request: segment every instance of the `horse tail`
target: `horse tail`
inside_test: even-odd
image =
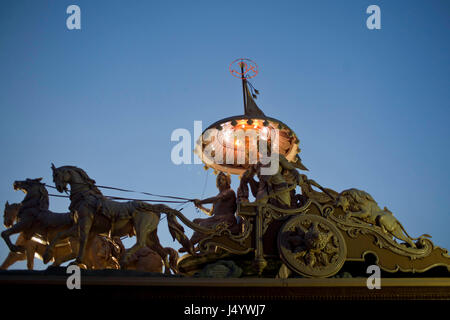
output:
[[[145,210],[160,214],[161,213],[166,213],[167,217],[169,231],[174,241],[176,239],[183,247],[189,253],[193,254],[193,246],[189,239],[185,234],[183,226],[178,223],[176,217],[179,217],[184,223],[190,227],[195,225],[184,216],[181,212],[174,209],[164,204],[151,204],[143,202],[139,202],[138,205]],[[207,232],[211,231],[200,226],[199,227],[201,229],[203,229]]]
[[[192,254],[193,252],[193,248],[192,244],[185,234],[184,228],[178,222],[174,213],[172,213],[166,212],[167,216],[168,225],[169,231],[174,241],[176,239],[187,251],[188,252]]]

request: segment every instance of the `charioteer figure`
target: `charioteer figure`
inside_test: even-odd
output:
[[[216,185],[220,192],[215,196],[203,200],[197,199],[194,200],[194,205],[210,217],[208,218],[202,218],[194,219],[193,222],[203,227],[212,229],[219,224],[223,223],[227,224],[230,229],[236,228],[237,224],[235,213],[237,208],[236,199],[236,195],[233,189],[231,189],[231,177],[221,172],[217,176],[216,181]],[[205,237],[205,235],[197,231],[195,231],[190,240],[193,246]],[[205,204],[209,204],[210,202],[213,206],[209,209],[203,206]],[[185,249],[181,247],[180,252],[185,252]]]

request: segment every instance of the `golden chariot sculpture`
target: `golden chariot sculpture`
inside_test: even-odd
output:
[[[237,198],[237,216],[240,221],[239,232],[225,223],[208,230],[189,223],[189,227],[206,235],[198,244],[199,253],[182,256],[177,266],[182,273],[192,275],[206,265],[219,259],[254,259],[247,273],[263,275],[269,260],[275,263],[277,277],[286,278],[292,273],[307,277],[330,277],[338,273],[346,261],[364,261],[366,254],[374,254],[378,267],[388,272],[424,272],[436,266],[446,266],[450,272],[450,257],[445,249],[435,246],[428,235],[411,238],[401,224],[387,208],[381,209],[370,195],[363,190],[351,189],[339,193],[325,188],[296,170],[307,170],[300,158],[299,140],[293,130],[279,120],[266,116],[258,107],[254,99],[259,92],[250,84],[246,75],[253,68],[251,60],[239,59],[238,64],[241,70],[232,70],[242,78],[244,101],[244,115],[230,117],[216,122],[205,130],[197,143],[195,151],[207,167],[224,173],[242,175]],[[226,143],[226,139],[238,130],[255,129],[257,139],[270,140],[272,131],[278,135],[279,171],[270,176],[259,175],[260,183],[264,182],[267,191],[262,195],[255,192],[256,201],[248,202],[248,183],[258,189],[251,177],[257,173],[259,167],[249,163],[250,153],[259,145],[243,139]],[[222,155],[232,152],[235,162],[217,161],[214,152],[222,148]],[[240,152],[244,154],[245,161],[237,162]],[[294,194],[297,186],[302,190],[300,195]],[[312,185],[322,191],[313,190]]]
[[[444,266],[450,272],[450,257],[445,249],[435,246],[426,234],[413,239],[386,206],[382,209],[366,191],[350,189],[339,192],[325,188],[297,170],[307,171],[300,158],[299,139],[292,129],[279,120],[266,116],[258,107],[254,100],[259,93],[248,80],[248,72],[257,72],[251,61],[239,58],[232,72],[242,80],[245,114],[217,121],[205,130],[196,144],[195,152],[208,167],[217,173],[218,196],[202,200],[168,197],[192,202],[212,218],[190,221],[179,211],[162,204],[151,204],[133,199],[128,202],[117,202],[125,198],[110,197],[103,195],[95,181],[83,170],[72,166],[52,167],[55,187],[59,192],[67,192],[70,184],[70,212],[61,215],[48,211],[48,192],[39,178],[15,182],[14,187],[27,193],[24,201],[16,206],[14,215],[2,235],[12,252],[23,252],[25,244],[37,236],[45,247],[39,249],[44,261],[57,260],[57,264],[76,258],[75,264],[94,267],[127,268],[143,255],[140,250],[146,247],[155,251],[160,271],[164,262],[166,273],[175,272],[191,276],[220,261],[237,263],[246,276],[267,276],[285,278],[294,275],[316,278],[333,276],[340,272],[346,261],[364,261],[366,254],[375,255],[377,266],[388,272],[424,272],[436,266]],[[156,234],[161,215],[167,215],[170,233],[183,245],[182,251],[189,252],[176,261],[179,255],[170,248],[162,248]],[[123,251],[110,259],[98,259],[92,243],[92,236],[103,237],[97,240],[110,252]],[[136,245],[126,250],[110,244],[117,238],[136,235]],[[231,175],[240,175],[240,184],[236,194],[230,187]],[[194,231],[192,238],[188,240],[177,218]],[[21,233],[21,240],[14,245],[9,238],[13,233]],[[67,252],[58,253],[58,247],[66,246]],[[207,203],[213,203],[211,210],[202,206]],[[250,190],[256,201],[249,201]],[[295,193],[298,186],[302,193]]]

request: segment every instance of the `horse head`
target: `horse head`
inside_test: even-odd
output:
[[[52,162],[53,179],[56,188],[60,193],[68,191],[67,185],[70,184],[70,185],[74,184],[79,186],[83,185],[87,188],[93,190],[97,193],[102,194],[95,185],[95,180],[91,179],[83,169],[73,166],[64,166],[56,168]]]
[[[52,163],[51,167],[53,175],[53,181],[55,184],[56,189],[61,193],[65,192],[69,191],[68,190],[67,186],[71,179],[71,178],[70,172],[67,171],[65,167],[62,167],[56,168],[53,163]]]
[[[22,201],[26,201],[37,198],[39,202],[39,208],[44,210],[48,209],[49,202],[49,198],[48,193],[45,187],[45,184],[41,182],[42,178],[33,179],[19,180],[14,181],[13,186],[14,190],[19,190],[25,193],[26,195],[25,199]]]
[[[32,179],[28,179],[24,180],[18,180],[14,181],[13,186],[14,190],[19,190],[27,194],[31,192],[40,188],[43,183],[41,183],[42,178]]]
[[[8,200],[5,204],[4,214],[3,219],[4,217],[4,225],[6,228],[10,228],[15,222],[17,218],[17,215],[21,205],[20,203],[9,204]]]

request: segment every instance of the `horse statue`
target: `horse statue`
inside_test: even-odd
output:
[[[12,252],[24,252],[25,248],[20,245],[15,245],[11,243],[10,236],[17,233],[22,233],[25,240],[30,240],[35,233],[46,239],[52,234],[56,234],[73,226],[73,217],[70,213],[64,214],[55,213],[48,210],[49,202],[48,193],[44,184],[40,182],[42,178],[36,179],[27,179],[23,181],[15,181],[13,185],[14,190],[22,190],[26,195],[24,199],[21,203],[16,214],[17,223],[13,224],[9,221],[11,223],[9,228],[1,233],[1,235]]]
[[[150,250],[157,253],[163,262],[165,271],[163,272],[166,274],[171,274],[169,273],[178,274],[177,264],[179,256],[177,251],[172,248],[168,247],[162,247],[159,239],[157,233],[156,229],[150,233],[150,241],[149,241],[151,245],[146,247]],[[139,259],[134,261],[135,263],[145,265],[147,264],[147,262],[143,262]],[[147,255],[137,254],[138,257],[147,257]],[[152,272],[157,272],[155,271],[149,271]],[[142,259],[148,259],[144,258]]]
[[[161,247],[164,252],[164,257],[161,256],[161,253],[157,252],[154,247],[144,246],[146,247],[141,248],[131,256],[125,269],[128,270],[134,270],[148,272],[158,273],[162,273],[163,265],[165,265],[165,269],[164,273],[169,274],[173,271],[173,275],[178,273],[177,265],[178,259],[178,252],[172,248],[168,247],[164,248]],[[164,260],[168,255],[170,258],[169,267]],[[125,249],[122,244],[122,253],[125,254]]]
[[[32,271],[34,267],[34,258],[36,257],[42,260],[48,244],[62,229],[73,226],[73,221],[70,213],[55,213],[48,211],[34,216],[21,212],[22,220],[25,214],[25,221],[31,217],[32,221],[20,233],[13,248],[21,250],[17,252],[11,251],[1,266],[0,269],[5,270],[18,261],[27,260],[27,268]],[[89,269],[118,269],[119,246],[105,237],[96,236],[89,239],[88,247],[87,262],[86,264]],[[50,260],[54,261],[53,266],[58,266],[67,261],[74,259],[78,250],[79,244],[77,239],[72,238],[70,239],[64,239],[56,244],[54,252]],[[14,183],[15,189],[19,189],[27,193],[30,197],[27,201],[34,198],[41,199],[45,202],[48,202],[48,194],[40,179],[28,179],[24,181],[17,181]],[[10,204],[6,201],[4,213],[4,224],[6,228],[11,229],[19,219],[19,213],[22,207],[22,203]]]
[[[127,270],[145,271],[146,272],[162,273],[163,262],[159,254],[154,251],[147,246],[142,248],[141,248],[130,257],[128,264],[126,267]]]
[[[169,247],[162,247],[155,230],[150,236],[153,243],[151,247],[147,246],[140,249],[131,256],[127,265],[123,267],[123,269],[130,270],[134,270],[158,273],[162,273],[162,268],[164,265],[164,274],[178,274],[179,272],[177,266],[179,256],[177,251]],[[113,240],[119,247],[120,256],[122,257],[125,253],[126,249],[121,240],[120,237],[114,237]]]
[[[70,185],[70,197],[71,203],[69,209],[77,218],[77,225],[62,232],[54,238],[48,247],[44,258],[49,256],[54,246],[60,238],[71,236],[79,236],[80,243],[78,255],[73,263],[82,266],[85,261],[87,240],[90,234],[109,234],[113,237],[119,237],[136,234],[136,244],[126,250],[120,262],[122,267],[126,267],[132,255],[147,245],[152,246],[160,219],[161,212],[167,214],[169,230],[173,238],[177,240],[188,252],[192,252],[192,245],[184,233],[183,227],[176,221],[176,216],[183,221],[189,221],[178,211],[163,204],[151,204],[141,201],[120,202],[109,199],[102,194],[95,184],[95,180],[91,179],[83,169],[73,166],[64,166],[57,168],[52,164],[53,178],[56,188],[60,192],[68,191],[67,185]]]

